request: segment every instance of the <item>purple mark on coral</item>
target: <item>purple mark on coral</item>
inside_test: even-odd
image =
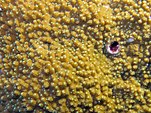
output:
[[[112,42],[111,44],[109,44],[106,46],[107,52],[111,54],[115,54],[119,53],[119,49],[120,47],[118,42],[116,41]]]
[[[132,37],[128,39],[127,42],[130,43],[134,41],[134,38]]]

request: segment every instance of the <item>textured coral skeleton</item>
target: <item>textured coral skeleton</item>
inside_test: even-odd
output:
[[[139,113],[151,113],[151,28],[151,0],[68,0],[0,0],[0,113],[47,113],[51,112],[66,113]],[[116,40],[120,46],[120,49],[118,55],[107,54],[106,45]]]

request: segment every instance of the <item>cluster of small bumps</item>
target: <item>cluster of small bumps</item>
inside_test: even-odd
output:
[[[1,0],[0,3],[0,83],[0,112],[5,113],[25,113],[29,112],[34,113],[46,113],[50,112],[67,113],[106,113],[104,112],[111,113],[150,113],[151,111],[151,0]],[[106,44],[114,40],[118,41],[120,45],[120,52],[118,56],[112,56],[104,52]],[[128,38],[133,38],[134,42],[127,43]]]

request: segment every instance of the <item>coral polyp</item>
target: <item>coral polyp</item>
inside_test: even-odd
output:
[[[5,113],[47,113],[51,112],[66,113],[130,113],[151,113],[151,69],[150,65],[151,59],[151,1],[149,0],[65,0],[0,0],[0,112]],[[109,52],[103,52],[107,50]]]

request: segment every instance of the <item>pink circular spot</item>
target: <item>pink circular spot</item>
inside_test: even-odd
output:
[[[112,43],[107,45],[106,48],[107,48],[107,52],[111,54],[115,54],[119,53],[119,49],[120,47],[118,42],[116,41],[112,42]]]

